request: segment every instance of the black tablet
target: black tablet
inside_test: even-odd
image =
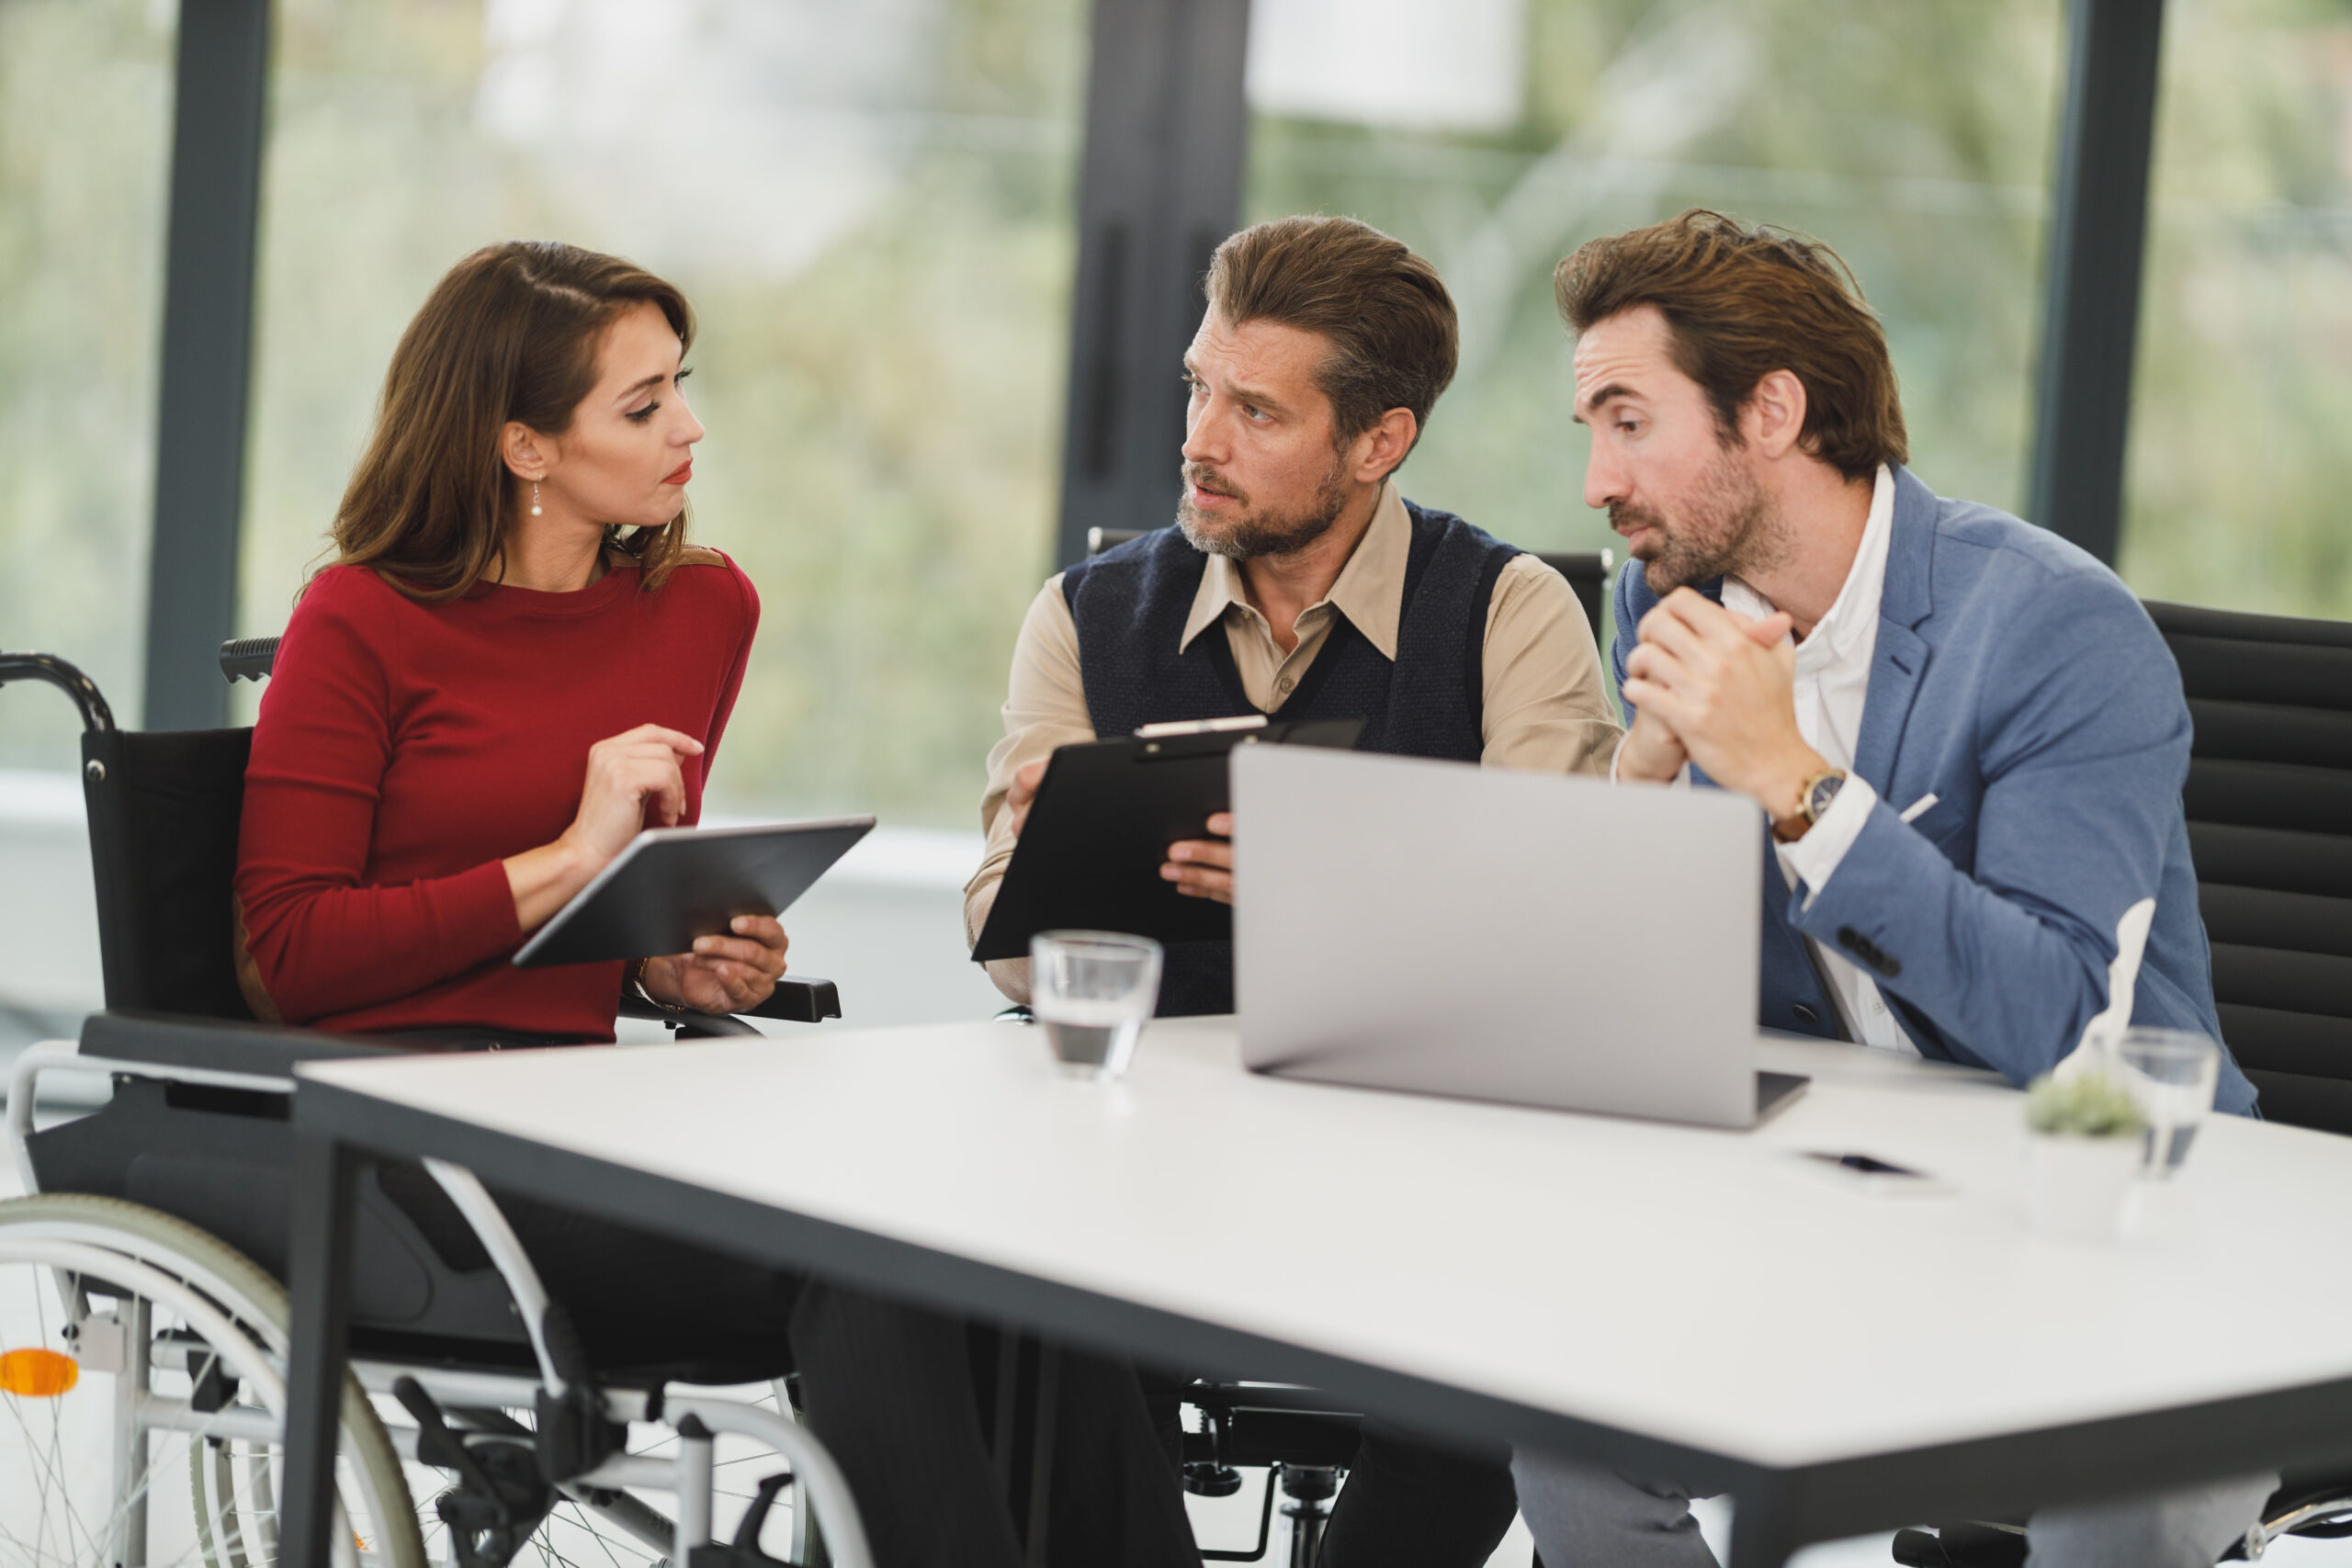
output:
[[[1205,837],[1207,817],[1229,808],[1228,757],[1237,744],[1282,743],[1351,748],[1363,727],[1361,718],[1275,720],[1248,717],[1148,727],[1132,738],[1064,746],[1054,752],[973,954],[976,961],[1026,957],[1031,936],[1045,930],[1091,929],[1145,935],[1165,942],[1230,939],[1229,906],[1180,894],[1159,875],[1170,843]]]
[[[873,817],[717,829],[646,829],[525,943],[512,960],[517,968],[668,955],[690,951],[696,937],[726,933],[737,915],[777,915],[797,899],[876,824]]]

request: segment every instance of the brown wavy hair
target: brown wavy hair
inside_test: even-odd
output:
[[[367,565],[411,597],[436,604],[465,595],[501,562],[518,495],[502,456],[502,431],[510,421],[551,436],[564,434],[595,381],[598,356],[607,328],[633,304],[653,302],[688,347],[695,335],[692,310],[679,288],[627,261],[558,242],[515,241],[483,247],[462,259],[442,278],[402,335],[388,369],[372,435],[344,495],[331,531],[334,565]],[[644,591],[659,588],[685,550],[687,514],[685,509],[661,528],[612,529],[608,545],[637,559]]]
[[[1713,406],[1725,445],[1736,445],[1737,416],[1764,376],[1778,368],[1792,372],[1806,389],[1806,412],[1800,439],[1804,449],[1854,481],[1871,478],[1880,465],[1907,461],[1907,436],[1885,335],[1846,263],[1827,245],[1790,231],[1743,222],[1712,210],[1691,209],[1667,222],[1587,243],[1559,264],[1554,276],[1558,310],[1576,333],[1630,310],[1654,306],[1667,320],[1676,366],[1701,387]]]
[[[1402,243],[1356,220],[1343,217],[1295,216],[1257,224],[1227,237],[1215,251],[1205,280],[1205,299],[1234,326],[1264,320],[1321,334],[1331,345],[1316,372],[1316,383],[1332,403],[1334,445],[1342,449],[1393,408],[1406,408],[1417,420],[1416,443],[1456,369],[1459,337],[1453,301],[1433,267]]]

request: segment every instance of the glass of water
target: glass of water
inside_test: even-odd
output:
[[[1031,1008],[1065,1074],[1106,1081],[1117,1078],[1126,1071],[1143,1024],[1153,1015],[1164,956],[1159,942],[1139,936],[1081,931],[1039,932],[1032,941]]]
[[[2135,1026],[2125,1032],[2115,1048],[2123,1080],[2146,1120],[2144,1175],[2154,1179],[2167,1179],[2185,1160],[2201,1121],[2211,1110],[2217,1090],[2220,1047],[2210,1038],[2195,1032]]]

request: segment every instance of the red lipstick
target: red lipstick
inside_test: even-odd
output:
[[[692,459],[690,458],[662,480],[664,484],[683,485],[692,479]]]

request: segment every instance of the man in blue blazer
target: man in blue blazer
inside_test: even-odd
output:
[[[1634,559],[1617,586],[1614,661],[1630,722],[1613,776],[1734,789],[1759,804],[1767,863],[1759,1022],[1994,1069],[2020,1085],[2057,1065],[2106,1002],[2120,919],[2140,899],[2157,901],[2134,994],[2133,1021],[2220,1034],[2181,801],[2192,729],[2176,664],[2149,617],[2110,570],[2058,537],[1986,506],[1940,499],[1910,472],[1899,400],[1883,332],[1833,252],[1803,238],[1698,212],[1587,245],[1561,264],[1555,280],[1561,310],[1576,333],[1576,417],[1592,428],[1585,500],[1606,509]],[[1686,1568],[1713,1562],[1677,1486],[1524,1453],[1515,1467],[1524,1510],[1548,1568]],[[2045,1510],[2029,1527],[2033,1567],[2207,1568],[2253,1521],[2277,1479],[2264,1474],[2155,1497]],[[2249,1112],[2256,1091],[2225,1054],[2218,1105]]]

